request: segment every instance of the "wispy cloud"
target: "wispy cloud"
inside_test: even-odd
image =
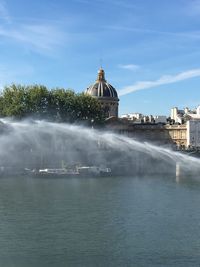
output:
[[[1,0],[0,3],[0,19],[8,23],[12,22],[11,21],[11,19],[8,11],[6,5],[5,1]]]
[[[111,0],[110,3],[110,4],[115,5],[121,8],[131,9],[136,7],[137,6],[133,3],[130,2],[132,1],[117,0]],[[108,2],[107,0],[103,2],[105,2],[106,5]]]
[[[14,44],[19,44],[25,48],[25,49],[34,51],[43,54],[52,54],[51,52],[60,46],[66,44],[66,34],[59,23],[54,22],[56,21],[48,22],[49,21],[26,23],[28,22],[18,23],[16,21],[9,13],[4,0],[0,0],[0,20],[2,20],[0,28],[0,37],[6,41],[10,41]]]
[[[132,71],[138,70],[140,67],[139,65],[133,64],[124,64],[126,65],[121,64],[117,66],[119,67],[119,68]]]
[[[193,69],[174,75],[165,75],[158,79],[159,80],[151,81],[140,81],[134,84],[121,89],[120,91],[119,89],[119,94],[120,96],[128,94],[136,91],[141,90],[147,89],[160,86],[163,85],[170,84],[185,80],[190,79],[196,77],[200,77],[200,69]]]
[[[115,6],[122,8],[129,9],[135,8],[136,5],[132,3],[129,2],[131,1],[117,0],[98,0],[94,1],[86,0],[75,0],[75,2],[83,4],[96,5],[102,5],[107,8],[108,5],[112,5],[112,7]]]
[[[63,45],[66,40],[66,36],[60,29],[55,26],[47,25],[40,25],[34,24],[24,25],[22,24],[17,27],[12,25],[8,27],[0,27],[0,36],[1,36],[8,39],[9,40],[14,41],[28,48],[37,52],[44,53],[48,53],[50,52],[57,47],[61,45]]]
[[[185,10],[188,16],[189,15],[195,16],[200,14],[200,0],[190,0],[192,1],[188,1],[185,7]]]
[[[126,31],[127,32],[132,32],[139,33],[143,34],[143,33],[151,35],[153,34],[158,35],[165,36],[189,38],[200,38],[200,31],[189,31],[179,32],[165,31],[161,31],[145,28],[137,28],[125,26],[112,25],[108,25],[108,26],[103,27],[109,30],[122,32]]]

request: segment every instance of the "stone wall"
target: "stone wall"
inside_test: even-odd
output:
[[[126,120],[122,120],[114,118],[112,118],[106,121],[106,129],[109,130],[113,131],[117,133],[122,134],[135,139],[159,144],[172,146],[175,145],[175,146],[185,148],[187,144],[187,128],[185,124],[183,125],[175,125],[153,124],[149,123],[141,124],[136,124]]]

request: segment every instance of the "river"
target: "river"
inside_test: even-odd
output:
[[[200,180],[189,178],[177,183],[174,177],[148,176],[144,177],[119,177],[54,179],[22,178],[5,178],[0,180],[0,266],[8,267],[15,266],[20,267],[73,266],[90,267],[134,266],[138,267],[143,266],[171,266],[175,267],[182,266],[200,266]]]

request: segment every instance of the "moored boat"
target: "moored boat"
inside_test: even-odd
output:
[[[110,168],[94,166],[80,166],[82,167],[77,167],[77,171],[78,171],[80,175],[85,176],[94,176],[94,177],[98,176],[102,177],[100,176],[110,176],[111,174],[111,170]]]
[[[39,169],[39,170],[35,172],[35,176],[41,177],[45,177],[49,178],[51,177],[53,178],[64,177],[62,178],[67,177],[71,177],[79,175],[79,172],[77,170],[71,169],[67,169],[63,168],[55,169],[46,168],[44,169]]]

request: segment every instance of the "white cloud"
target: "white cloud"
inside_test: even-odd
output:
[[[7,10],[5,1],[0,1],[0,19],[4,20],[5,22],[10,23],[11,21],[11,20],[8,10]]]
[[[9,13],[4,0],[0,0],[0,19],[2,22],[0,26],[0,36],[7,40],[17,43],[23,46],[24,48],[44,54],[53,54],[51,50],[55,50],[59,46],[66,43],[66,35],[64,31],[60,26],[59,22],[56,23],[55,21],[50,23],[46,22],[40,23],[22,23],[20,24],[15,21]]]
[[[130,32],[143,33],[151,35],[153,34],[158,35],[169,37],[175,37],[186,38],[199,39],[200,37],[200,31],[187,31],[179,32],[161,31],[145,28],[137,28],[124,26],[112,25],[107,25],[109,26],[105,26],[104,28],[109,30],[123,32]]]
[[[17,42],[31,49],[41,53],[48,53],[58,46],[64,44],[66,40],[66,36],[58,27],[49,25],[44,25],[32,24],[26,25],[22,24],[17,26],[9,25],[9,27],[0,27],[0,36],[4,37],[10,40]]]
[[[193,69],[183,72],[182,72],[176,75],[165,75],[161,77],[157,80],[153,81],[140,81],[134,84],[121,89],[120,91],[119,89],[119,94],[120,96],[128,94],[136,91],[141,90],[147,89],[160,86],[161,85],[169,84],[174,83],[185,80],[190,79],[196,77],[200,77],[200,69]]]
[[[140,66],[138,65],[132,64],[128,64],[124,65],[120,64],[119,67],[120,68],[128,70],[134,71],[140,68]]]

